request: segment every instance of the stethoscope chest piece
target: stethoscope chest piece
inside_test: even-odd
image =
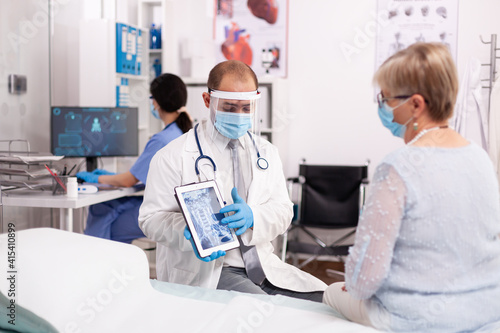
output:
[[[257,166],[262,170],[267,170],[269,166],[269,164],[265,158],[259,157],[257,160]]]

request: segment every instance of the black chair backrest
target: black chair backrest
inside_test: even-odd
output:
[[[340,166],[318,165],[308,165],[300,164],[299,174],[305,178],[305,182],[302,186],[302,197],[300,211],[300,219],[299,223],[305,226],[328,228],[341,228],[356,227],[358,222],[359,217],[360,185],[368,177],[368,166]]]

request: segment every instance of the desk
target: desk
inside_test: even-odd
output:
[[[1,201],[4,206],[32,207],[45,208],[59,208],[60,212],[60,228],[69,231],[73,231],[73,209],[80,208],[107,201],[127,196],[140,194],[142,192],[135,187],[123,188],[115,190],[103,190],[93,194],[79,194],[77,198],[69,198],[64,195],[52,195],[51,191],[18,190],[8,191],[2,191],[3,196]]]

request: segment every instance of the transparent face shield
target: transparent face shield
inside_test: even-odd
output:
[[[212,90],[210,92],[210,118],[214,126],[211,134],[212,140],[218,135],[222,135],[230,139],[237,139],[249,132],[256,136],[260,136],[260,118],[258,104],[261,95],[259,91],[243,92],[231,92]]]

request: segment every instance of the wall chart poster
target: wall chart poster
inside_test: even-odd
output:
[[[215,0],[216,12],[214,24],[214,36],[216,43],[216,62],[232,59],[240,60],[252,67],[257,76],[269,75],[276,77],[287,77],[287,42],[288,14],[288,0]]]
[[[416,42],[440,42],[445,44],[449,49],[453,58],[456,62],[458,23],[458,0],[378,0],[377,9],[376,63],[376,69],[390,56],[398,51],[403,49]]]

